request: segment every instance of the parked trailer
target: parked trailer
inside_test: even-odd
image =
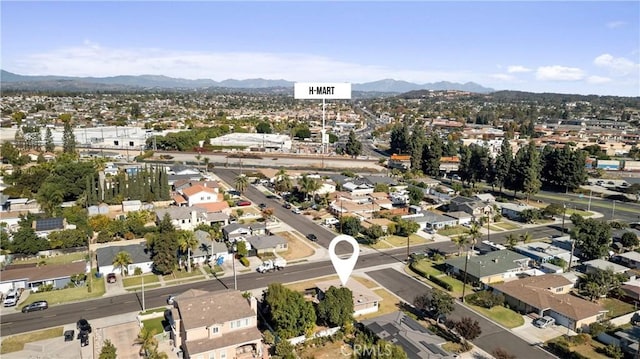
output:
[[[640,161],[637,161],[629,160],[624,162],[624,171],[640,171]]]
[[[621,169],[621,161],[615,160],[598,160],[597,163],[597,167],[595,168],[606,170],[616,171]]]

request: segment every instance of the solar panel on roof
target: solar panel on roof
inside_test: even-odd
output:
[[[396,326],[390,323],[388,323],[382,326],[386,332],[387,331],[392,336],[398,333],[399,332],[399,328]]]
[[[385,330],[377,323],[372,323],[368,325],[367,324],[367,328],[372,331],[376,335],[380,333]]]
[[[448,353],[442,349],[437,345],[433,343],[428,343],[424,341],[420,341],[420,345],[421,344],[430,351],[435,354],[446,356],[450,354]]]
[[[417,322],[411,318],[405,316],[402,320],[403,323],[413,330],[417,331],[421,333],[428,333],[428,331],[421,325]]]
[[[396,338],[395,336],[396,342],[397,344],[401,346],[407,354],[407,355],[411,357],[411,354],[415,355],[419,358],[420,358],[419,354],[421,350],[418,348],[405,338],[401,336],[397,336]]]
[[[46,219],[36,220],[36,231],[42,231],[61,228],[63,227],[63,219],[61,218],[50,218]]]

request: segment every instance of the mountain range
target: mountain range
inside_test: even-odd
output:
[[[285,80],[253,79],[238,80],[228,79],[220,82],[209,79],[199,79],[193,80],[156,75],[151,75],[99,77],[42,76],[31,76],[15,74],[4,70],[0,70],[0,84],[4,90],[50,90],[73,91],[111,91],[160,90],[213,89],[217,88],[240,89],[293,88],[294,82]],[[474,82],[458,83],[445,81],[421,84],[390,79],[384,79],[378,81],[363,83],[352,84],[352,90],[361,92],[397,93],[419,90],[455,90],[479,93],[492,93],[495,89],[484,87]]]

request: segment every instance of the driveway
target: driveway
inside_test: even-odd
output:
[[[120,359],[140,359],[139,353],[140,345],[134,343],[140,331],[137,321],[135,322],[128,322],[98,329],[96,333],[96,337],[100,336],[102,338],[96,338],[98,342],[101,339],[109,339],[116,348],[118,357]]]
[[[555,325],[542,329],[537,327],[532,324],[534,319],[525,315],[523,317],[525,322],[522,326],[512,329],[515,334],[532,344],[540,344],[560,336],[567,334],[567,328],[563,326]],[[570,336],[576,333],[569,331]]]

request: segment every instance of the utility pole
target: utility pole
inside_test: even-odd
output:
[[[467,269],[469,256],[469,252],[467,248],[467,252],[465,258],[465,262],[463,280],[463,285],[462,296],[461,300],[464,304],[465,298],[465,293],[467,281]]]
[[[591,207],[592,193],[592,189],[590,189],[590,192],[588,204],[588,210],[589,212]]]
[[[143,312],[146,311],[145,305],[144,282],[144,276],[141,276],[142,284],[142,308]]]
[[[571,270],[571,268],[573,257],[575,246],[575,239],[573,238],[571,238],[571,246],[570,259],[566,269],[565,272],[570,272]]]
[[[612,216],[612,218],[610,219],[614,220],[615,218],[615,208],[616,200],[613,200]]]
[[[565,219],[566,209],[566,205],[567,204],[563,203],[563,207],[562,224],[562,235],[564,235],[565,231]]]
[[[234,247],[232,265],[233,265],[234,281],[234,289],[237,290],[237,279],[235,263],[236,259],[236,247]],[[236,245],[237,247],[237,243],[236,241]]]

